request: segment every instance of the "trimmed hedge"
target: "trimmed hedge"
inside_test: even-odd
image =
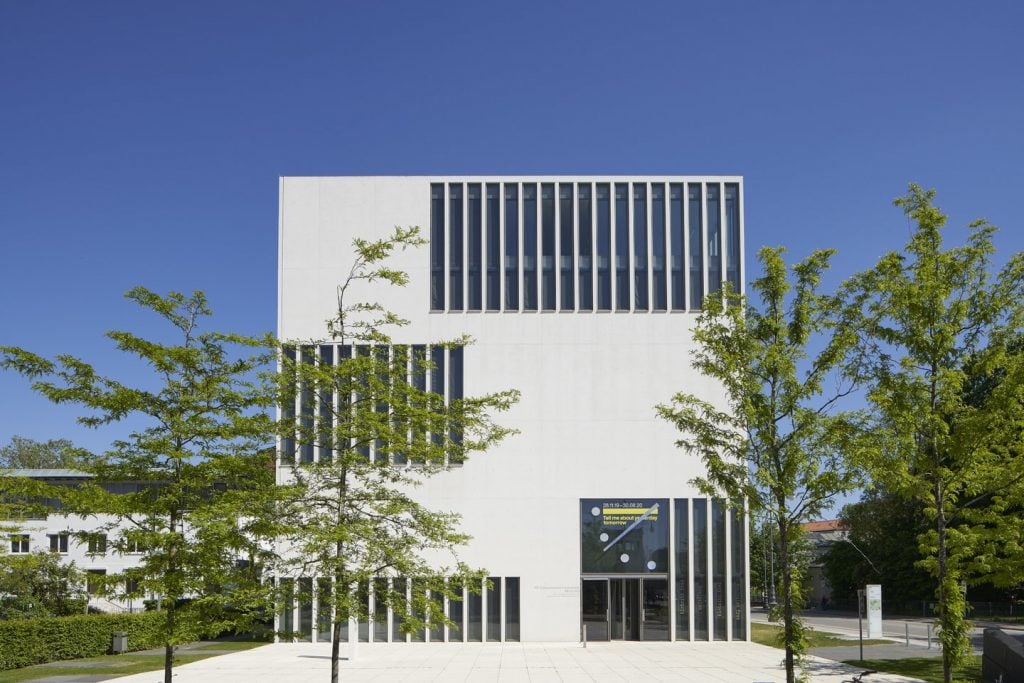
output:
[[[128,646],[132,651],[163,646],[160,628],[166,615],[161,612],[143,612],[145,613],[102,614],[0,621],[0,671],[55,661],[98,656],[110,652],[113,631],[122,631],[128,633]]]

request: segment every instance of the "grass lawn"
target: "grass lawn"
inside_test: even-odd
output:
[[[15,683],[60,675],[104,675],[112,677],[164,669],[164,655],[145,655],[128,653],[120,655],[111,655],[60,662],[61,666],[55,666],[51,663],[0,672],[0,683]],[[203,654],[202,649],[245,650],[266,645],[267,641],[221,641],[209,643],[175,655],[175,666],[190,663],[218,655],[215,654]],[[99,662],[103,666],[72,666],[73,663]]]
[[[940,657],[919,658],[878,660],[866,660],[862,663],[858,660],[850,660],[844,663],[859,667],[874,669],[880,672],[892,673],[920,679],[932,683],[942,683],[943,679],[942,661]],[[969,683],[978,683],[982,682],[981,673],[981,656],[972,656],[966,666],[961,669],[954,670],[954,681]]]
[[[809,630],[808,635],[808,647],[812,648],[821,647],[844,646],[858,644],[859,640],[841,636],[832,633]],[[757,643],[773,647],[782,648],[778,640],[783,627],[769,624],[751,623],[752,640]],[[892,644],[889,640],[876,640],[864,639],[864,645]]]

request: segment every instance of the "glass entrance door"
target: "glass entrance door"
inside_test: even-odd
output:
[[[588,641],[604,641],[609,640],[609,579],[583,579],[581,595],[581,615],[582,625]]]

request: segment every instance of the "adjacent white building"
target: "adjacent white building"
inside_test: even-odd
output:
[[[469,595],[457,614],[463,628],[426,633],[424,640],[576,641],[582,638],[650,640],[746,640],[750,637],[746,517],[702,495],[688,482],[703,471],[699,459],[677,449],[675,428],[656,417],[654,406],[685,390],[722,405],[722,389],[690,368],[691,329],[704,294],[718,292],[723,281],[743,290],[743,178],[714,176],[546,177],[291,177],[280,180],[278,335],[283,339],[325,339],[325,322],[336,311],[336,287],[351,267],[353,237],[383,238],[397,226],[419,225],[431,245],[395,254],[393,265],[408,272],[411,282],[403,289],[379,287],[365,293],[412,322],[395,333],[395,343],[417,345],[467,334],[476,340],[457,357],[443,357],[445,389],[471,395],[511,388],[520,389],[522,400],[500,420],[521,432],[491,451],[429,479],[416,493],[425,505],[462,514],[462,529],[474,538],[460,555],[468,564],[487,568],[495,586],[480,596]],[[390,629],[361,628],[350,636],[365,640],[406,639]],[[309,609],[296,605],[295,623],[317,640]],[[285,458],[320,457],[315,448]]]

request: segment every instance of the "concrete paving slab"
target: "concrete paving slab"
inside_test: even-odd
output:
[[[360,644],[355,658],[341,661],[342,678],[347,682],[422,681],[506,683],[556,681],[675,681],[699,683],[783,683],[782,651],[752,643],[665,643],[619,642],[615,643],[591,643],[586,649],[578,644],[554,643]],[[330,668],[330,644],[278,644],[224,655],[176,667],[176,683],[282,683],[288,681],[329,681]],[[861,669],[818,657],[810,657],[811,679],[817,683],[839,683]],[[161,671],[118,678],[118,683],[160,683]],[[870,677],[870,683],[908,683],[916,679],[879,673]]]

